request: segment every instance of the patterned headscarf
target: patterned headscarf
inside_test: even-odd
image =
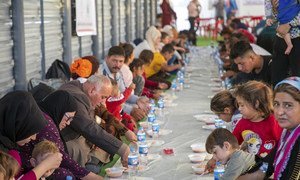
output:
[[[75,73],[80,77],[86,78],[90,76],[92,72],[92,64],[89,60],[85,59],[80,59],[82,58],[75,60],[71,65],[71,69],[70,67],[71,73]]]

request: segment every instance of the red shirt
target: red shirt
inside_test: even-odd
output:
[[[258,148],[259,148],[258,155],[263,156],[263,157],[271,151],[279,141],[282,131],[282,129],[278,124],[274,116],[275,115],[271,115],[259,122],[251,122],[250,120],[242,118],[238,123],[235,128],[233,132],[233,133],[236,137],[240,145],[245,139],[245,140],[251,143],[255,141],[254,138],[261,142],[262,143],[258,146],[256,142],[249,146],[248,144],[248,150],[249,152],[249,148],[256,148],[252,146],[254,145],[253,144]]]
[[[130,88],[126,88],[126,89],[120,97],[118,98],[111,97],[107,98],[106,103],[107,110],[114,115],[117,119],[122,120],[122,116],[121,114],[122,108],[122,104],[125,103],[131,94],[132,93],[132,89]]]

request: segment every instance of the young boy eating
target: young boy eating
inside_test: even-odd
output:
[[[251,154],[250,154],[239,149],[239,145],[237,140],[235,136],[228,130],[223,128],[218,128],[213,131],[208,137],[206,141],[206,151],[211,154],[213,154],[213,160],[218,161],[222,164],[225,165],[225,171],[222,177],[221,176],[221,180],[234,179],[238,178],[240,175],[244,173],[249,169],[255,164],[255,155]]]

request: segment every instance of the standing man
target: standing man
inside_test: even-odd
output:
[[[235,17],[236,13],[238,9],[237,5],[235,0],[225,0],[225,7],[226,17],[227,19],[231,19],[231,17]]]
[[[118,46],[114,46],[109,49],[108,54],[106,58],[101,67],[100,72],[104,75],[108,77],[117,81],[119,88],[121,93],[123,93],[127,87],[125,85],[123,75],[120,71],[120,70],[124,63],[125,57],[125,53],[123,48]],[[123,107],[124,112],[131,115],[136,121],[143,119],[147,114],[148,110],[148,98],[142,97],[139,98],[138,96],[132,94],[126,102],[126,103]]]
[[[188,10],[188,17],[189,15],[188,19],[190,23],[190,31],[195,31],[195,20],[200,17],[199,16],[199,15],[201,11],[201,6],[199,2],[197,1],[199,0],[191,0],[187,8]]]

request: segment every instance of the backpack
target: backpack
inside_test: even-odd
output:
[[[58,59],[56,59],[52,64],[48,70],[46,74],[46,79],[59,78],[63,80],[68,81],[70,80],[71,74],[70,69],[68,64]]]

